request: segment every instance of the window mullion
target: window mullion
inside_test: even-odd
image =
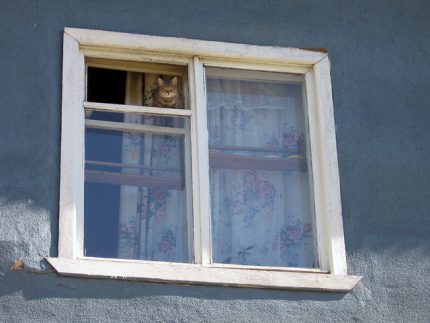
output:
[[[196,263],[200,263],[206,265],[211,263],[211,247],[210,224],[210,213],[209,180],[208,141],[205,89],[204,82],[205,84],[204,68],[202,62],[198,57],[194,57],[190,66],[191,81],[190,84],[192,103],[192,133],[193,177],[193,195],[195,250]]]

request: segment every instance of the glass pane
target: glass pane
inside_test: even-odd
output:
[[[191,210],[187,206],[187,188],[190,184],[185,161],[189,125],[187,120],[183,118],[129,114],[124,115],[125,122],[105,121],[106,116],[118,114],[105,112],[102,120],[95,120],[96,114],[87,119],[85,137],[85,235],[84,242],[85,256],[182,262],[192,262],[192,227]],[[131,124],[132,130],[127,129]]]
[[[207,69],[207,96],[210,162],[210,179],[213,262],[249,265],[299,267],[313,268],[318,266],[315,251],[313,199],[311,193],[311,175],[309,171],[306,151],[307,135],[303,101],[303,79],[293,75],[221,69]]]

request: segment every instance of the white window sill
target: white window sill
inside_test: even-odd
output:
[[[315,270],[304,271],[306,270],[291,271],[283,269],[271,268],[258,269],[254,266],[250,269],[239,266],[205,266],[193,264],[172,263],[141,261],[94,258],[71,259],[65,258],[54,258],[50,257],[46,260],[52,265],[59,275],[90,278],[99,278],[157,282],[167,282],[183,284],[214,285],[244,287],[302,290],[337,292],[346,292],[351,291],[361,278],[361,276],[342,275],[336,275],[319,272]]]

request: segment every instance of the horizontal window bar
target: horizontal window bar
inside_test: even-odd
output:
[[[300,83],[304,82],[304,76],[295,74],[263,71],[248,71],[240,69],[230,68],[225,68],[207,67],[205,71],[208,78],[225,79],[231,79],[236,81],[241,80],[247,81],[260,82],[267,81],[272,83],[275,82]]]
[[[262,266],[239,265],[233,264],[227,264],[213,263],[209,265],[212,269],[213,268],[246,269],[247,270],[265,270],[285,272],[293,272],[312,273],[316,273],[327,274],[330,272],[317,268],[285,267]]]
[[[103,103],[87,102],[83,103],[84,108],[93,110],[114,112],[121,113],[137,113],[144,114],[142,113],[153,114],[171,116],[191,116],[191,110],[181,109],[168,108],[152,107],[147,106],[127,105],[113,104]]]
[[[120,131],[135,132],[145,132],[161,134],[178,135],[185,135],[186,129],[168,127],[136,124],[116,122],[95,120],[90,120],[86,119],[85,122],[85,126],[88,128],[103,129]]]
[[[306,171],[307,167],[305,159],[297,154],[286,158],[276,157],[261,157],[253,156],[233,155],[229,155],[213,152],[209,152],[209,163],[211,168],[232,169],[254,169],[276,171]]]
[[[149,166],[132,164],[125,163],[121,163],[107,162],[90,160],[86,160],[85,163],[88,165],[102,166],[109,167],[130,168],[137,169],[154,170],[158,170],[170,172],[179,172],[180,170],[181,169],[173,168],[152,167]]]
[[[137,186],[142,186],[151,188],[166,189],[170,189],[181,190],[184,188],[184,184],[183,180],[179,179],[164,177],[146,176],[126,174],[121,174],[101,171],[85,170],[85,181],[88,182],[108,184],[124,185]]]
[[[138,72],[145,73],[159,74],[168,75],[175,75],[179,76],[186,75],[187,71],[187,66],[168,65],[164,64],[143,62],[111,59],[97,58],[90,57],[86,57],[85,60],[88,66],[93,67],[99,68],[121,70]]]
[[[264,152],[282,152],[289,153],[287,152],[296,153],[297,151],[296,149],[288,148],[263,147],[259,147],[239,146],[228,146],[210,145],[209,150],[233,151],[243,151]]]

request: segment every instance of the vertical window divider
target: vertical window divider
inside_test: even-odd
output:
[[[184,149],[185,153],[184,156],[185,178],[185,183],[187,211],[187,221],[188,243],[188,249],[189,261],[192,263],[196,261],[195,256],[194,239],[193,208],[193,191],[192,152],[191,154],[192,147],[191,142],[192,116],[188,116],[190,117],[186,117],[185,126],[186,129],[184,139]],[[190,85],[188,79],[188,73],[184,73],[182,76],[183,84],[183,88],[187,90],[184,92],[184,103],[185,107],[190,107]]]
[[[193,202],[195,231],[195,251],[196,263],[208,266],[211,262],[211,248],[210,211],[209,182],[208,138],[206,102],[205,91],[205,79],[203,63],[200,58],[194,57],[190,63],[190,88],[192,116],[192,123],[191,127],[192,131],[193,191]]]
[[[196,111],[197,105],[195,89],[196,83],[194,69],[194,60],[191,58],[188,65],[189,83],[189,92],[190,100],[189,100],[191,112],[192,112],[190,120],[191,128],[190,134],[191,144],[191,159],[192,181],[192,185],[193,199],[192,203],[193,215],[193,231],[194,263],[198,264],[202,263],[201,231],[200,216],[200,187],[198,179],[198,160],[197,137],[197,128]]]
[[[193,202],[192,191],[193,187],[192,182],[192,176],[190,176],[192,173],[192,157],[190,153],[191,151],[191,137],[190,133],[191,123],[188,119],[185,126],[189,129],[185,134],[184,138],[185,152],[184,156],[185,162],[185,183],[187,210],[187,221],[188,243],[188,250],[189,260],[191,263],[195,262],[195,252],[193,244],[194,239],[193,226]]]
[[[185,180],[187,220],[188,244],[188,258],[191,263],[195,262],[194,240],[194,236],[193,211],[193,202],[192,181],[193,179],[192,174],[191,133],[191,116],[185,118],[185,130],[186,128],[184,139],[184,169],[185,175],[184,180]],[[190,107],[190,88],[188,79],[189,69],[184,73],[182,75],[183,89],[183,103],[185,107]]]

